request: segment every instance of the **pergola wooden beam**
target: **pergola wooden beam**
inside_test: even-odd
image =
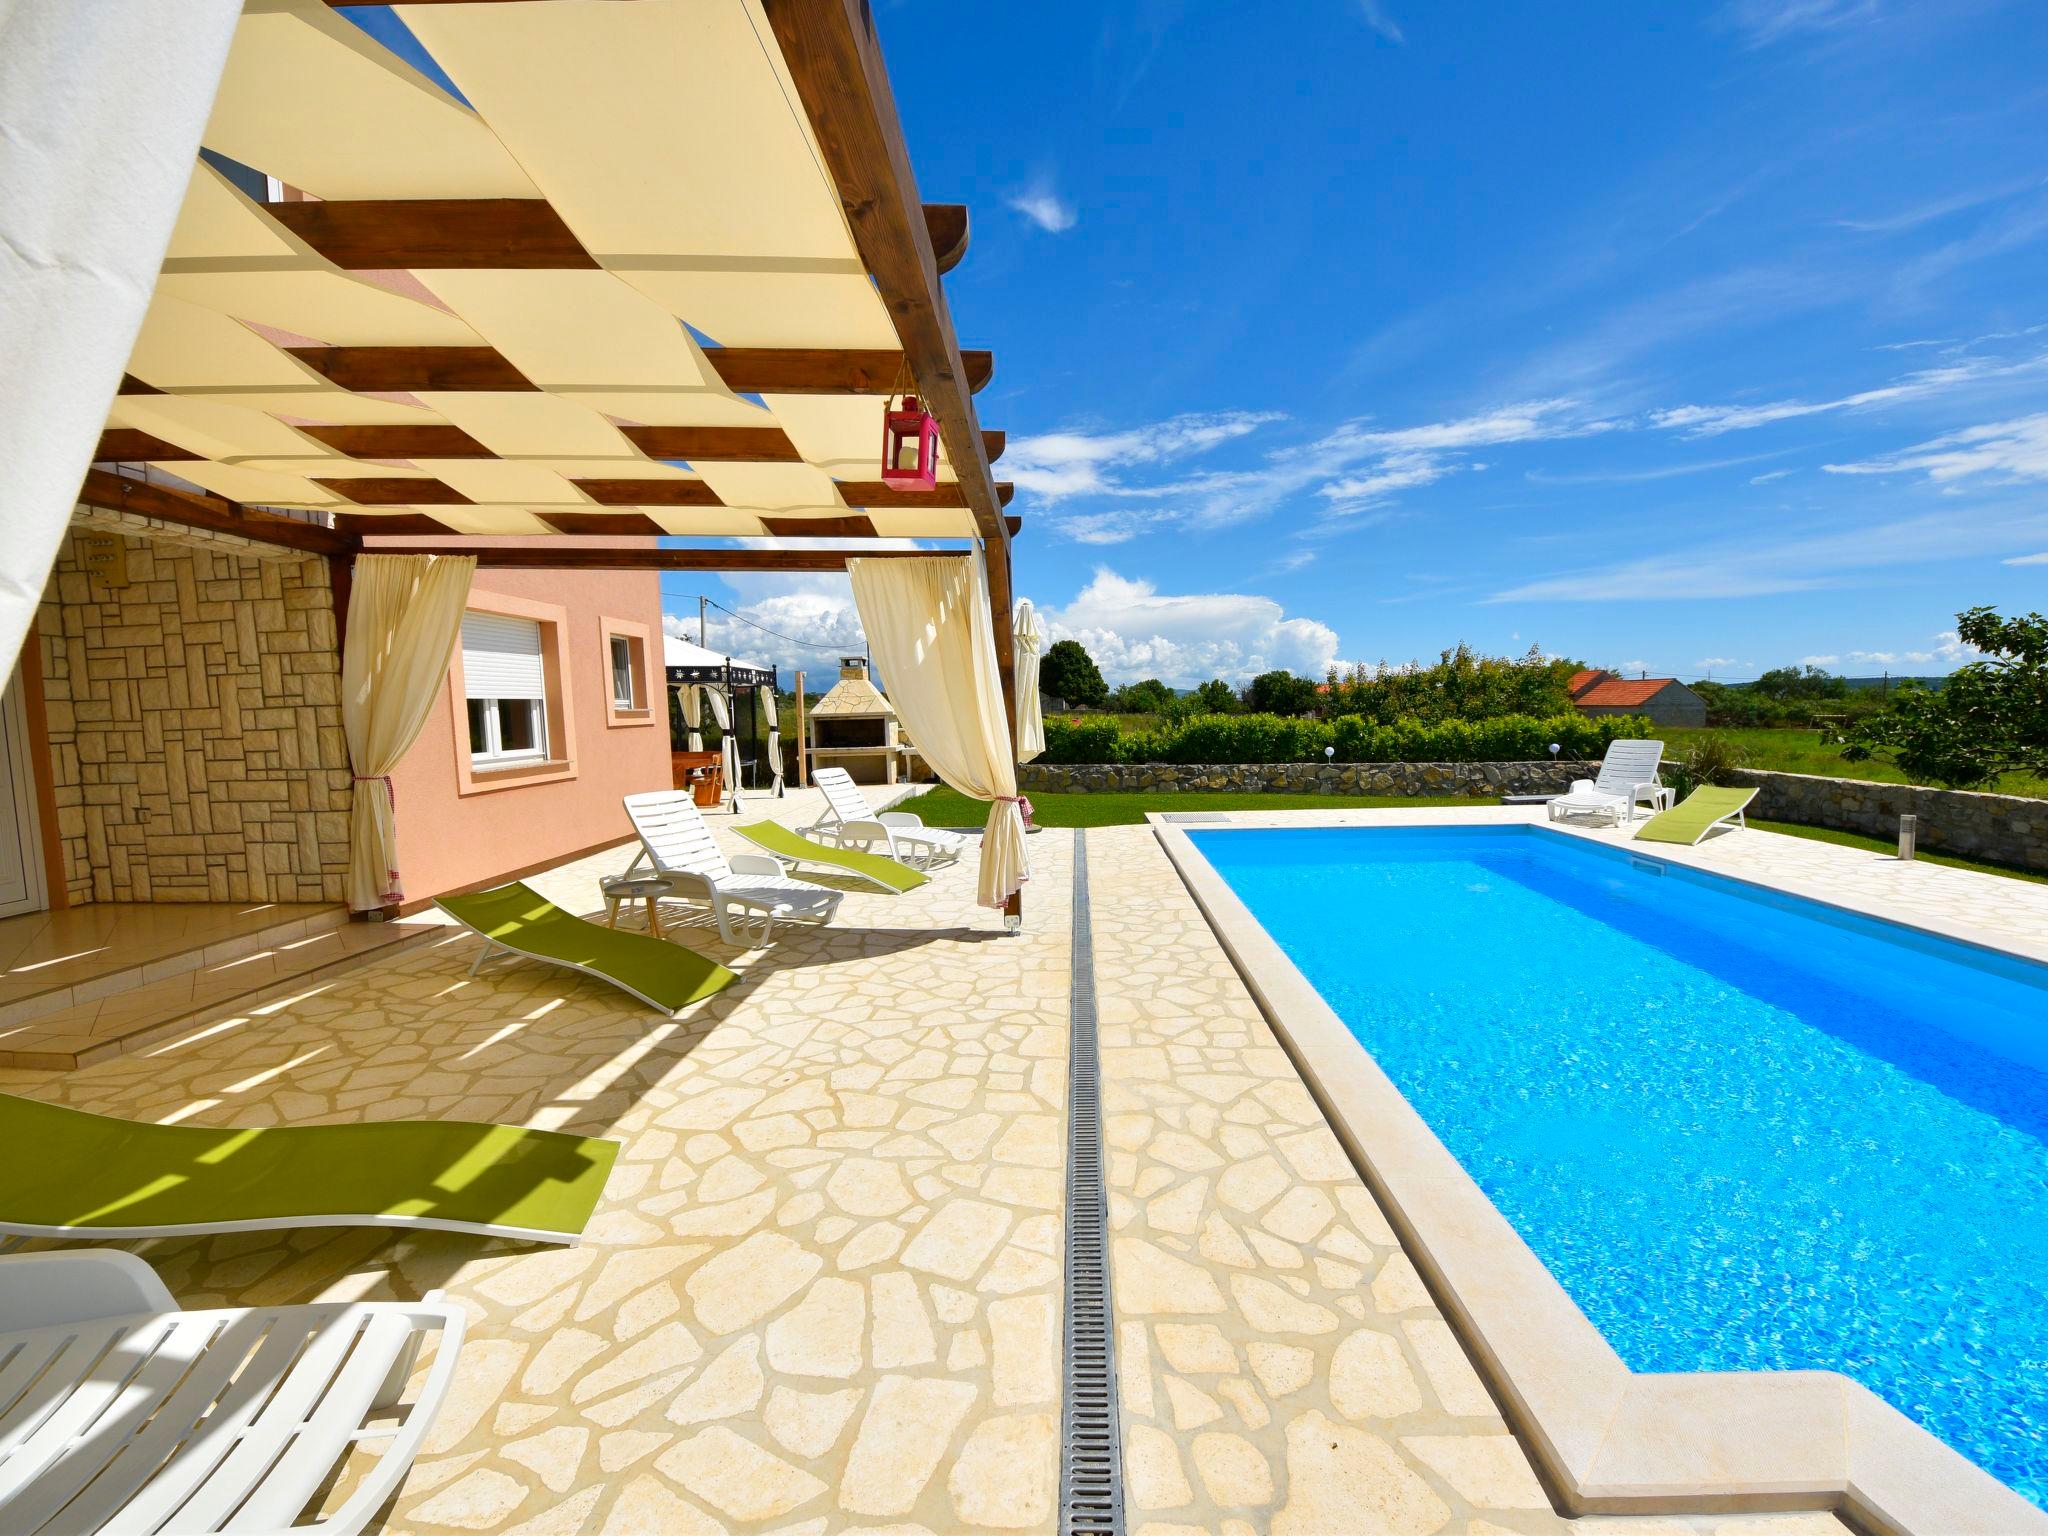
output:
[[[472,505],[471,499],[437,479],[406,477],[314,477],[314,482],[358,505],[389,506]]]
[[[620,428],[623,435],[651,459],[684,461],[801,463],[802,456],[780,427],[706,427],[628,426]]]
[[[362,460],[430,458],[435,459],[496,459],[499,455],[454,425],[368,425],[300,426],[297,430],[342,454]]]
[[[488,198],[279,202],[265,205],[265,212],[324,257],[345,269],[480,269],[513,270],[597,269],[598,265],[547,200]]]
[[[908,490],[895,488],[880,482],[843,481],[835,483],[839,495],[848,506],[876,509],[931,509],[964,507],[967,501],[954,483],[944,482],[932,490]],[[996,482],[995,487],[1000,504],[1007,506],[1013,497],[1015,486],[1010,482]]]
[[[660,570],[786,572],[842,571],[849,559],[885,559],[940,556],[968,557],[969,551],[847,548],[811,549],[724,549],[706,550],[578,545],[566,537],[549,538],[548,547],[498,547],[457,538],[437,544],[379,546],[362,551],[375,554],[475,554],[480,567],[555,570]]]
[[[322,256],[347,270],[415,269],[590,270],[600,266],[547,200],[502,198],[356,199],[265,204],[265,212]],[[970,214],[965,203],[925,204],[922,211],[939,273],[950,272],[965,257],[970,241]]]
[[[991,466],[1001,458],[1006,448],[1007,434],[1002,430],[986,429],[980,433],[986,459]]]
[[[903,353],[891,350],[726,347],[705,349],[705,357],[726,385],[738,393],[889,395],[896,392],[917,393],[916,379],[905,370]],[[961,353],[969,388],[978,392],[993,376],[993,355],[985,349]]]
[[[488,346],[321,346],[283,348],[285,353],[342,388],[355,392],[532,392],[539,388],[498,351]],[[708,348],[704,355],[720,378],[733,392],[886,396],[899,391],[918,392],[918,376],[905,370],[902,352],[888,350],[787,348]],[[971,391],[983,388],[993,375],[993,355],[986,351],[965,352],[961,375]],[[159,392],[128,377],[121,393]]]
[[[102,431],[94,456],[94,462],[166,462],[199,461],[205,457],[138,429],[107,429]]]
[[[460,530],[422,513],[369,514],[365,513],[335,513],[334,518],[337,530],[359,539],[370,536],[390,537],[395,536],[461,536]]]
[[[232,500],[142,481],[108,471],[89,470],[80,488],[79,500],[87,505],[157,518],[184,526],[225,533],[321,555],[353,554],[358,542],[347,534],[315,524],[243,507]]]
[[[924,402],[938,420],[946,448],[984,544],[998,660],[1004,678],[1007,718],[1014,720],[1013,596],[1007,530],[988,465],[969,380],[940,285],[940,270],[873,22],[872,0],[762,0],[763,8],[837,191],[858,249],[889,313]]]
[[[571,484],[600,505],[636,508],[652,506],[688,507],[719,507],[725,504],[709,484],[700,480],[667,480],[616,478],[571,479]]]
[[[970,220],[968,207],[963,204],[923,204],[923,211],[928,237],[933,250],[938,272],[944,274],[951,271],[966,255],[970,238]]]

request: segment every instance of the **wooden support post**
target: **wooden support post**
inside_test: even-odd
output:
[[[794,674],[794,687],[796,706],[796,759],[798,788],[806,788],[809,784],[808,739],[806,729],[805,672],[798,668]]]

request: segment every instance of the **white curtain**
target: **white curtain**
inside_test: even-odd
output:
[[[1020,811],[1010,727],[1005,711],[982,555],[848,560],[847,565],[863,627],[889,696],[908,734],[945,783],[972,798],[992,802],[980,854],[979,901],[999,909],[1029,876],[1024,821]]]
[[[679,685],[683,716],[687,731],[687,750],[694,753],[703,751],[701,694],[701,685],[684,683]]]
[[[1017,762],[1031,762],[1046,750],[1038,683],[1041,655],[1045,642],[1045,629],[1029,599],[1018,601],[1014,620]]]
[[[720,747],[722,770],[729,806],[738,809],[738,743],[732,731],[732,704],[721,688],[707,686],[704,691],[714,721],[721,733]]]
[[[782,756],[777,699],[774,685],[761,685],[758,690],[767,730],[766,750],[773,791],[778,798],[785,794],[785,777]]]
[[[416,738],[446,681],[477,559],[473,556],[363,555],[355,559],[343,657],[343,724],[354,776],[348,897],[352,910],[369,911],[397,904],[404,898],[398,870],[391,773]]]
[[[34,614],[147,307],[185,192],[241,7],[240,0],[0,0],[0,467],[0,678],[11,670]]]

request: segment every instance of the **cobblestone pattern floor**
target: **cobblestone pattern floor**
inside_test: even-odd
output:
[[[997,916],[975,908],[971,860],[905,897],[851,892],[833,929],[795,932],[744,963],[750,980],[671,1024],[590,980],[528,964],[465,977],[474,941],[461,939],[335,979],[167,1046],[70,1074],[0,1073],[0,1086],[108,1113],[217,1125],[426,1116],[507,1120],[620,1138],[622,1156],[582,1247],[521,1250],[448,1234],[391,1235],[371,1229],[135,1243],[186,1306],[408,1296],[443,1286],[472,1319],[458,1383],[386,1527],[391,1532],[626,1533],[1051,1531],[1055,1494],[1070,842],[1059,834],[1034,838],[1029,935],[1001,938]],[[628,859],[614,850],[536,881],[577,911],[597,908],[595,879]],[[725,959],[714,929],[670,932]]]
[[[1574,1530],[1584,1536],[1843,1536],[1831,1514],[1565,1520],[1557,1516],[1466,1355],[1148,828],[1090,832],[1090,879],[1101,1022],[1120,1390],[1125,1412],[1126,1499],[1133,1536],[1330,1536],[1367,1531],[1382,1536],[1545,1536]]]

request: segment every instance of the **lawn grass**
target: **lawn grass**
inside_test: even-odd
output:
[[[1896,854],[1896,843],[1858,833],[1750,818],[1748,824],[1751,828],[1885,854]],[[2030,882],[2048,884],[2048,873],[2023,870],[1922,850],[1916,854],[1920,861]]]
[[[1908,777],[1890,764],[1878,761],[1848,762],[1841,757],[1839,746],[1820,743],[1818,730],[1811,728],[1724,729],[1718,732],[1739,744],[1746,755],[1745,766],[1757,769],[1888,783],[1909,783]],[[2005,776],[1994,788],[1996,792],[2048,799],[2048,781],[2018,774]],[[1667,742],[1667,756],[1680,757],[1689,750],[1691,739],[1704,733],[1694,728],[1658,727],[1651,732]]]
[[[1498,800],[1466,797],[1389,797],[1207,791],[1157,791],[1122,793],[1051,793],[1031,795],[1034,824],[1051,827],[1091,827],[1140,824],[1147,812],[1292,810],[1494,805]],[[987,819],[987,806],[941,786],[904,804],[929,825],[943,827],[982,827]]]

